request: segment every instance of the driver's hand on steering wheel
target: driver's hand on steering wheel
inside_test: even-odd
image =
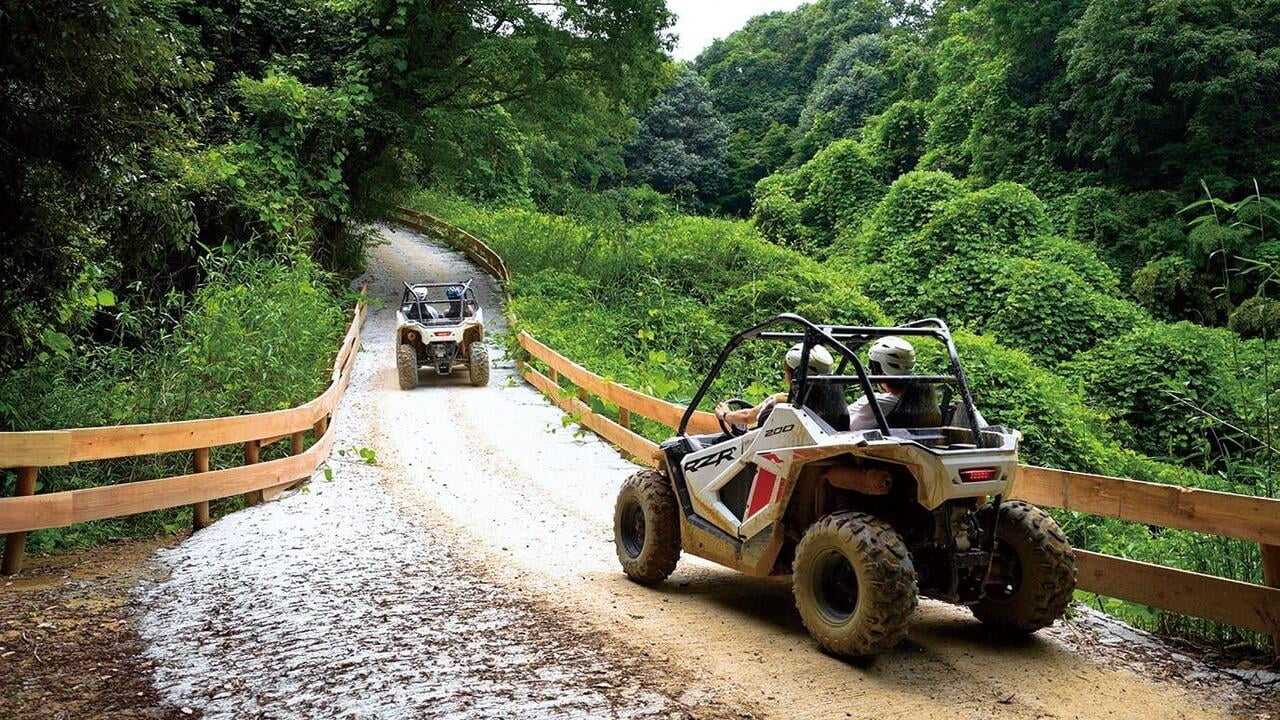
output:
[[[714,411],[717,419],[723,422],[726,421],[726,416],[730,414],[731,410],[726,402],[720,402],[715,407]]]

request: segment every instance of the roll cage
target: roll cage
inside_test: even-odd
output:
[[[406,317],[417,322],[437,322],[441,320],[458,321],[474,315],[478,305],[472,286],[473,278],[462,282],[426,283],[404,283],[401,305]],[[445,288],[462,287],[462,298],[450,299],[445,293]],[[429,299],[434,295],[440,295],[440,300]],[[418,294],[419,289],[425,291],[422,295]],[[439,289],[438,294],[431,291]]]
[[[939,318],[923,319],[895,327],[873,327],[830,325],[817,325],[796,314],[784,313],[764,321],[734,336],[720,353],[706,378],[688,405],[679,425],[678,434],[684,437],[693,414],[720,373],[730,354],[746,341],[760,339],[803,344],[800,366],[793,373],[794,382],[789,399],[793,402],[806,397],[811,386],[819,384],[833,384],[841,386],[857,383],[867,398],[874,398],[874,384],[883,382],[904,383],[942,383],[958,387],[961,401],[964,405],[975,441],[981,436],[976,409],[948,326]],[[856,350],[874,338],[896,336],[933,337],[946,347],[949,363],[949,375],[869,375],[856,354]],[[823,345],[837,354],[839,362],[833,374],[810,374],[808,368],[810,354],[814,345]],[[868,403],[881,433],[887,436],[892,433],[885,416],[877,401]],[[780,331],[771,329],[786,325],[799,326],[800,330]],[[845,374],[850,362],[856,374]]]

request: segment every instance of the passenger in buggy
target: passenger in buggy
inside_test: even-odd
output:
[[[945,410],[941,405],[936,386],[930,382],[904,383],[884,382],[879,384],[880,391],[874,396],[890,428],[925,428],[940,427],[946,422],[955,425],[967,426],[970,422],[963,402],[957,402]],[[877,340],[868,351],[869,369],[872,375],[904,376],[913,374],[916,363],[916,353],[911,343],[898,336],[887,336]],[[850,430],[863,430],[876,429],[878,425],[868,397],[863,396],[849,406]],[[976,417],[980,428],[988,425],[979,411]]]
[[[449,301],[443,315],[446,318],[454,319],[463,317],[464,302],[463,300],[465,292],[463,286],[455,285],[445,288],[445,295]]]

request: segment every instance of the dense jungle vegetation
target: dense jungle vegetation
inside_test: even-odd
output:
[[[1280,320],[1276,189],[1280,166],[1280,3],[1275,0],[826,0],[755,18],[687,64],[669,59],[671,19],[662,0],[463,0],[449,5],[408,0],[80,0],[49,11],[28,4],[0,9],[0,263],[9,285],[0,298],[0,428],[24,429],[224,414],[296,404],[322,386],[370,225],[407,200],[490,240],[514,269],[514,306],[522,322],[558,350],[616,380],[676,400],[687,399],[724,339],[748,322],[785,309],[823,321],[891,322],[938,315],[960,331],[961,349],[984,415],[1023,431],[1030,462],[1276,498],[1274,339]],[[1262,578],[1257,546],[1064,513],[1062,523],[1079,546],[1255,582]],[[1192,638],[1264,646],[1260,637],[1111,600],[1091,600],[1139,624]],[[176,514],[34,534],[35,549],[60,548],[176,523]],[[731,370],[720,390],[754,399],[776,388],[776,359],[761,351]],[[117,463],[94,473],[48,473],[50,489],[154,476],[159,468]]]

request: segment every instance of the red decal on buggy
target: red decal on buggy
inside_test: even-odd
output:
[[[769,453],[763,453],[759,456],[775,463],[782,464],[782,459],[776,454],[771,452]]]
[[[747,511],[746,517],[751,517],[767,506],[772,498],[777,481],[777,477],[774,473],[760,468],[756,477],[751,494]]]

